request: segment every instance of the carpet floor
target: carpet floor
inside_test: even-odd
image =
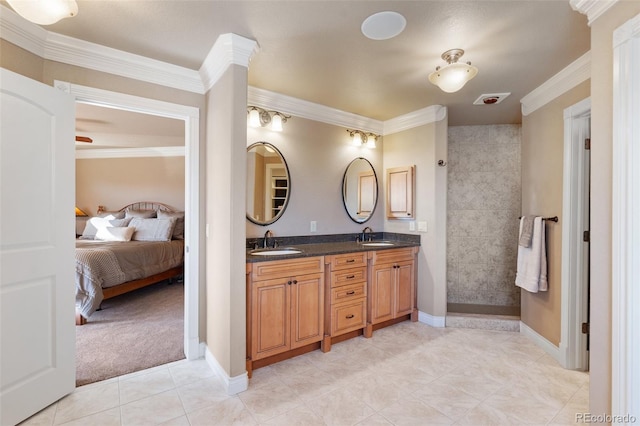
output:
[[[164,281],[159,283],[103,301],[101,310],[94,313],[85,325],[76,326],[76,387],[179,360],[184,358],[184,283],[169,284]]]

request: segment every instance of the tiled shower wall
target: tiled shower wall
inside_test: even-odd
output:
[[[447,206],[448,224],[447,273],[448,287],[447,300],[451,311],[451,304],[480,305],[490,305],[494,307],[520,307],[520,289],[514,285],[517,257],[517,247],[520,211],[521,211],[520,125],[452,126],[448,131],[448,183]],[[500,308],[495,308],[493,313],[503,313]]]

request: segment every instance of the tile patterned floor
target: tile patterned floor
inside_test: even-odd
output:
[[[533,343],[519,333],[456,328],[434,328],[418,323],[405,322],[376,332],[370,340],[361,337],[333,345],[330,353],[317,351],[255,371],[248,390],[235,396],[226,395],[221,382],[203,360],[178,362],[78,388],[75,392],[27,420],[23,425],[288,425],[429,425],[444,424],[467,425],[558,425],[575,424],[575,413],[588,412],[588,373],[565,370]]]

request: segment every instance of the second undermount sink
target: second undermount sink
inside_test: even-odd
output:
[[[275,248],[255,249],[250,251],[250,255],[267,256],[275,256],[282,255],[297,254],[303,252],[297,248],[289,247],[283,247],[281,248]]]
[[[361,245],[366,246],[376,246],[380,247],[385,246],[393,246],[394,244],[393,242],[385,241],[369,241],[367,242],[362,242]]]

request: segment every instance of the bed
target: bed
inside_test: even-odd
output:
[[[123,207],[117,211],[107,212],[100,206],[96,217],[89,219],[82,235],[76,241],[76,325],[82,325],[98,309],[102,301],[182,274],[184,258],[184,212],[177,212],[162,203],[150,202],[136,202]]]

